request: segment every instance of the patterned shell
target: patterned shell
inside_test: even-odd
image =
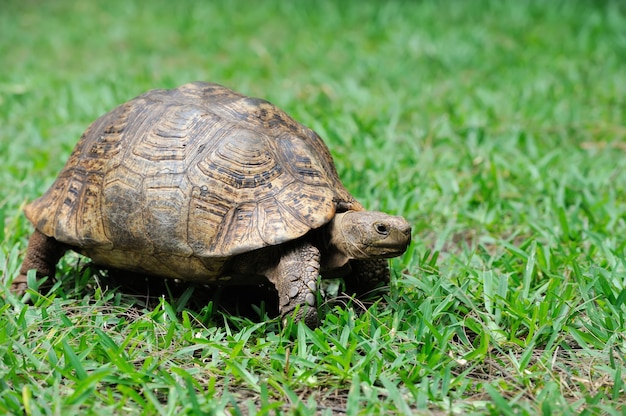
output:
[[[47,192],[25,208],[26,215],[40,232],[106,261],[108,251],[154,257],[160,253],[188,258],[222,258],[295,239],[328,222],[338,209],[362,209],[340,182],[329,151],[319,136],[267,101],[247,97],[216,84],[190,83],[175,89],[150,91],[120,106],[96,120],[84,133],[63,170]]]

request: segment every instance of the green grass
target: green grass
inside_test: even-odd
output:
[[[111,0],[99,7],[95,2],[0,0],[0,255],[0,414],[43,414],[350,414],[621,414],[625,413],[626,291],[626,9],[618,1],[409,1],[179,2]],[[27,306],[7,292],[8,282],[16,276],[32,228],[20,211],[24,204],[43,193],[61,168],[83,130],[98,116],[147,89],[172,87],[194,80],[219,82],[244,93],[268,99],[325,137],[346,186],[369,208],[404,215],[414,226],[414,242],[403,258],[393,260],[394,279],[390,294],[363,314],[357,306],[333,306],[319,329],[224,313],[213,302],[200,309],[188,308],[190,300],[162,298],[151,304],[102,285],[75,255],[68,255],[60,262],[58,276],[64,277],[51,293]]]

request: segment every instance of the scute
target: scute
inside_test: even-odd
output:
[[[62,172],[49,190],[25,208],[27,216],[41,232],[87,253],[102,262],[120,264],[131,260],[123,260],[124,250],[156,269],[166,255],[171,269],[186,259],[216,258],[216,264],[230,256],[295,239],[328,222],[339,208],[362,209],[340,182],[327,147],[317,135],[265,100],[250,98],[216,84],[192,83],[170,90],[153,90],[137,97],[99,118],[84,133]],[[190,263],[197,269],[203,263],[195,260]]]

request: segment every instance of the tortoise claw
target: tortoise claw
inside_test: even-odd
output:
[[[19,282],[14,281],[11,285],[9,291],[14,295],[18,297],[22,297],[25,294],[28,287],[27,283],[19,281]]]

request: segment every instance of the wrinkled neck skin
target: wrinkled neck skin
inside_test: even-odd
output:
[[[349,248],[350,244],[345,244],[345,240],[343,237],[342,226],[345,227],[342,223],[343,213],[339,213],[327,224],[323,227],[313,230],[308,234],[308,238],[319,248],[322,254],[320,268],[320,273],[326,278],[342,277],[345,270],[350,270],[349,261],[355,258],[350,253]]]
[[[328,225],[328,231],[329,251],[337,253],[346,259],[345,261],[356,259],[364,259],[368,257],[361,242],[363,239],[360,235],[362,230],[359,229],[360,225],[353,220],[350,215],[346,216],[349,212],[336,214]]]

